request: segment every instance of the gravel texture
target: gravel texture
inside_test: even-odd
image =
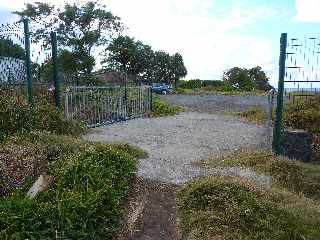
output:
[[[162,97],[168,102],[175,105],[183,106],[190,110],[199,112],[218,113],[227,113],[240,112],[259,107],[267,108],[268,104],[266,96],[258,96],[224,95],[167,95]]]
[[[270,144],[267,129],[261,126],[245,123],[231,116],[215,115],[206,113],[184,112],[172,117],[138,119],[132,120],[103,127],[84,137],[88,140],[102,142],[123,142],[138,146],[149,153],[149,158],[140,160],[138,166],[138,176],[175,184],[182,184],[196,177],[215,175],[242,176],[260,183],[269,185],[271,181],[270,177],[256,174],[248,169],[230,168],[203,169],[193,164],[195,161],[202,160],[214,155],[218,155],[240,149],[244,149],[269,148]]]

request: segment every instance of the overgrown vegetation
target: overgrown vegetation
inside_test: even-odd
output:
[[[295,102],[289,101],[284,103],[284,126],[296,129],[304,129],[316,134],[320,133],[320,96],[317,95],[312,98],[304,99],[303,97]],[[264,109],[253,109],[237,114],[237,115],[244,118],[250,122],[257,123],[264,123],[267,119],[267,115]],[[273,116],[274,118],[275,114],[274,112]]]
[[[265,91],[263,90],[253,90],[247,91],[243,89],[239,89],[233,86],[227,82],[226,81],[216,80],[204,80],[195,79],[197,80],[180,81],[178,85],[179,85],[179,88],[175,89],[175,93],[178,94],[218,94],[239,95],[265,95]]]
[[[266,110],[259,108],[255,108],[244,112],[236,113],[235,115],[245,119],[247,121],[252,123],[261,124],[265,124],[268,118]]]
[[[269,152],[260,150],[262,151],[240,151],[228,156],[224,156],[212,158],[205,162],[206,165],[211,166],[221,166],[225,167],[236,166],[250,168],[260,173],[272,176],[274,185],[278,187],[285,188],[291,191],[299,194],[301,193],[310,198],[320,200],[320,166],[304,163],[297,161],[290,160],[285,157],[277,156]]]
[[[171,105],[166,102],[159,97],[157,96],[153,98],[153,107],[152,116],[155,117],[173,116],[182,111],[183,109],[182,107],[174,106]]]
[[[296,103],[290,102],[285,105],[284,116],[284,122],[285,126],[290,127],[297,129],[303,129],[307,130],[312,133],[320,134],[320,95],[315,95],[313,98],[303,99],[304,98],[296,99]]]
[[[28,133],[32,131],[47,131],[59,135],[79,135],[84,132],[85,128],[82,124],[64,119],[63,114],[55,109],[54,106],[45,104],[44,105],[40,104],[30,109],[26,101],[18,101],[18,99],[14,97],[10,97],[5,95],[0,97],[0,141],[4,141],[8,136],[15,134],[21,134]]]
[[[0,134],[2,142],[0,148],[0,239],[112,239],[119,227],[125,211],[124,205],[132,187],[135,170],[136,159],[147,157],[146,153],[140,149],[124,144],[95,144],[83,141],[75,137],[85,130],[81,124],[64,119],[62,114],[46,104],[40,104],[32,109],[23,101],[19,101],[14,97],[3,95],[0,99]],[[41,174],[53,177],[54,182],[47,190],[39,194],[35,199],[31,200],[26,197],[27,191]]]
[[[93,144],[81,142],[78,146],[64,145],[59,136],[55,140],[46,137],[47,143],[55,141],[54,151],[61,153],[52,160],[47,159],[46,172],[54,176],[55,181],[48,191],[42,193],[34,200],[28,200],[25,196],[26,191],[30,186],[31,181],[27,181],[9,197],[0,199],[0,239],[52,239],[56,238],[67,239],[110,239],[117,230],[124,212],[123,206],[131,188],[135,170],[135,156],[141,156],[141,153],[126,145],[111,145]],[[75,152],[72,154],[62,154],[71,147]],[[52,146],[44,144],[42,149],[44,153],[51,153],[44,148]],[[40,136],[39,140],[44,138]]]
[[[251,239],[264,240],[271,239],[278,240],[287,239],[298,240],[311,239],[315,240],[320,238],[320,209],[318,204],[301,196],[286,191],[273,188],[267,189],[253,185],[254,184],[235,178],[208,178],[187,184],[178,194],[181,212],[183,237],[194,240],[200,240],[223,239],[228,240]]]
[[[302,129],[306,130],[309,132],[314,134],[314,140],[313,147],[316,161],[320,159],[320,103],[320,96],[318,95],[304,99],[306,98],[296,98],[295,102],[291,101],[286,102],[284,106],[284,111],[283,120],[285,128]],[[262,124],[266,123],[267,117],[266,110],[262,109],[253,109],[240,113],[235,114],[241,117],[247,121],[255,123]],[[273,121],[275,116],[275,111],[273,114]]]

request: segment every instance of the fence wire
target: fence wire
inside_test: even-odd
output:
[[[0,27],[0,85],[20,85],[25,83],[26,79],[25,54],[24,46],[25,45],[24,36],[23,24],[19,22],[13,22],[15,23],[1,24]]]
[[[320,94],[320,38],[316,37],[307,37],[303,38],[292,38],[288,39],[287,45],[286,60],[285,85],[286,89],[285,94],[291,102],[292,101],[297,104],[301,101],[307,101],[311,102],[320,98],[314,97]]]

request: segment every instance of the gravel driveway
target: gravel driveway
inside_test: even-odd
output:
[[[168,102],[175,105],[183,106],[190,110],[199,112],[220,113],[227,113],[240,112],[248,110],[254,108],[261,107],[267,109],[267,96],[249,96],[227,95],[167,95],[162,97]]]
[[[215,115],[206,113],[186,112],[172,117],[137,119],[128,121],[103,127],[93,133],[86,135],[85,139],[93,141],[104,142],[116,142],[127,143],[138,146],[150,154],[148,159],[140,160],[138,166],[138,175],[144,178],[148,178],[174,184],[182,184],[196,177],[211,175],[221,175],[242,176],[261,183],[270,184],[270,177],[258,175],[249,170],[236,168],[220,169],[209,170],[198,167],[193,164],[195,161],[205,159],[213,155],[217,155],[243,148],[247,148],[252,149],[269,147],[267,129],[261,126],[245,123],[231,116]]]

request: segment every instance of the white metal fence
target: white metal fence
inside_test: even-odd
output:
[[[151,111],[151,88],[144,86],[138,86],[136,87],[68,87],[65,92],[64,99],[65,106],[64,107],[65,115],[67,119],[82,121],[89,127],[94,127],[144,116]]]

